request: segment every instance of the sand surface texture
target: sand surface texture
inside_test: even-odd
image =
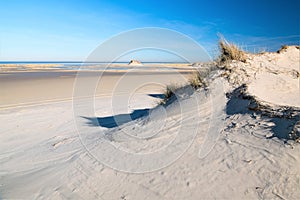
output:
[[[297,94],[299,90],[299,49],[292,47],[279,54],[254,55],[245,63],[233,62],[231,73],[225,79],[222,71],[215,71],[209,78],[209,88],[194,91],[187,87],[177,93],[177,98],[163,106],[156,106],[161,97],[162,87],[149,85],[139,88],[133,87],[141,78],[146,80],[162,83],[169,82],[171,78],[160,75],[151,75],[127,76],[114,94],[103,96],[96,96],[92,102],[90,98],[79,98],[75,101],[51,102],[44,104],[33,104],[23,107],[19,104],[29,102],[25,94],[21,94],[13,101],[7,89],[16,90],[16,83],[23,90],[34,85],[34,80],[7,83],[6,87],[1,86],[7,96],[1,103],[0,118],[1,123],[0,140],[0,198],[35,199],[208,199],[300,199],[300,145],[288,138],[288,128],[294,125],[298,114],[289,119],[265,115],[261,111],[249,108],[253,99],[270,104],[275,107],[285,105],[296,110],[299,105]],[[59,80],[66,88],[71,87],[67,80]],[[241,87],[250,98],[241,98]],[[106,86],[113,77],[107,75]],[[63,97],[59,91],[58,98],[67,98],[71,93]],[[183,82],[184,78],[177,76],[176,80]],[[128,120],[128,112],[134,120]],[[153,77],[148,80],[144,77]]]

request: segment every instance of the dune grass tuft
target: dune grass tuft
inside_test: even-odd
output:
[[[196,71],[198,72],[194,72],[189,79],[187,84],[182,85],[174,84],[175,83],[167,85],[165,90],[163,94],[164,98],[159,102],[160,105],[164,105],[174,96],[176,92],[178,92],[180,93],[184,91],[188,91],[184,89],[192,87],[195,91],[196,90],[200,88],[206,88],[208,87],[207,83],[203,77],[201,76],[200,72]],[[190,89],[189,91],[191,91]]]
[[[164,98],[158,103],[161,105],[162,105],[166,104],[169,99],[174,95],[175,95],[176,90],[177,90],[182,87],[175,84],[170,84],[166,86],[166,89],[163,94]]]
[[[288,49],[288,45],[282,45],[281,48],[276,52],[279,53],[280,53]]]
[[[198,89],[202,87],[207,87],[207,83],[206,82],[199,72],[194,72],[192,76],[189,80],[189,85],[193,87],[194,89]]]
[[[244,62],[246,61],[246,57],[245,52],[239,49],[235,44],[229,43],[224,39],[220,39],[219,44],[219,46],[221,53],[219,57],[219,63],[222,64],[227,63],[233,60],[242,61],[240,62]]]

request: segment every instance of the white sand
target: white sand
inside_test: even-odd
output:
[[[155,88],[142,89],[130,98],[130,94],[119,92],[112,102],[110,96],[98,97],[95,102],[95,112],[88,116],[75,116],[71,101],[2,109],[0,113],[1,128],[0,135],[0,198],[43,199],[195,199],[300,199],[300,147],[292,142],[285,143],[277,137],[267,138],[273,134],[277,124],[270,119],[245,110],[246,100],[237,100],[232,104],[227,102],[225,93],[234,90],[233,86],[220,77],[210,84],[210,96],[203,90],[188,97],[181,96],[181,101],[171,104],[164,109],[159,107],[152,111],[150,116],[112,128],[107,128],[103,126],[93,125],[95,116],[101,118],[153,107],[159,99],[146,95],[159,93]],[[134,154],[158,151],[167,146],[173,147],[170,151],[166,151],[155,160],[143,160],[138,164],[129,156],[120,157],[117,150],[126,150]],[[125,171],[146,169],[153,172],[135,174],[118,171],[98,161],[107,156],[105,162]],[[159,169],[175,155],[180,155],[184,154],[170,165]],[[83,110],[89,101],[83,98],[76,106]],[[108,143],[115,145],[116,151],[101,148]],[[185,153],[182,148],[191,141],[192,144]],[[280,99],[281,103],[291,103],[289,99]],[[170,145],[179,135],[176,145]],[[259,77],[253,84],[261,84]],[[268,98],[269,96],[264,97],[262,92],[259,98]],[[198,158],[208,153],[205,158]],[[272,93],[277,91],[274,87]],[[148,139],[135,139],[139,137]]]
[[[282,74],[278,75],[270,73],[262,73],[257,75],[255,80],[249,85],[249,93],[254,94],[259,98],[271,103],[284,106],[289,106],[300,107],[300,96],[299,79],[290,77],[290,76]]]
[[[249,93],[259,99],[275,105],[285,106],[300,107],[300,87],[299,89],[300,81],[300,50],[294,46],[291,46],[279,53],[266,53],[259,55],[248,55],[247,63],[239,62],[235,62],[230,65],[232,72],[229,76],[229,79],[231,83],[236,85],[247,84]]]

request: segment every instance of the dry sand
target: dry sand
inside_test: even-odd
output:
[[[243,64],[235,61],[232,66],[231,74],[225,79],[219,76],[222,72],[215,72],[210,78],[209,91],[202,89],[192,94],[188,88],[178,93],[178,100],[168,104],[151,109],[149,114],[136,117],[134,121],[126,121],[126,117],[119,120],[120,124],[114,123],[112,116],[123,117],[125,113],[142,112],[154,107],[160,96],[161,87],[148,85],[140,88],[132,87],[141,80],[157,82],[169,82],[172,76],[165,77],[160,74],[127,76],[115,96],[97,96],[92,110],[89,110],[91,100],[83,98],[75,101],[67,101],[42,105],[34,104],[28,107],[3,107],[0,112],[1,129],[0,134],[0,198],[37,199],[210,199],[300,199],[300,146],[279,133],[285,132],[294,121],[284,118],[271,118],[248,108],[251,98],[241,98],[239,87],[244,83],[251,89],[247,92],[254,97],[259,96],[260,101],[271,101],[258,88],[263,88],[260,76],[274,74],[268,65],[259,73],[253,69],[259,62],[254,64],[250,61]],[[290,72],[289,64],[293,64],[298,59],[290,55],[300,50],[294,50],[282,57],[288,57],[286,68]],[[270,102],[297,106],[297,100],[282,99]],[[34,86],[32,77],[29,82],[22,80],[17,86]],[[8,80],[2,80],[14,90],[16,85]],[[272,92],[275,98],[277,92],[281,93],[283,89],[272,88]],[[286,76],[286,71],[277,70],[278,75]],[[114,79],[114,76],[107,75],[106,83]],[[286,95],[295,95],[286,90]],[[122,93],[123,88],[130,88]],[[22,103],[16,99],[15,104]],[[271,66],[276,70],[276,64]],[[6,100],[8,106],[11,100]],[[152,153],[158,157],[151,157]],[[61,82],[68,81],[62,78]],[[177,81],[183,81],[182,77]],[[291,91],[296,91],[291,87]],[[278,58],[275,54],[274,59]]]
[[[227,68],[231,70],[231,72],[228,77],[231,84],[238,85],[247,84],[249,93],[259,99],[266,102],[277,105],[296,107],[300,108],[300,87],[299,89],[300,81],[299,79],[300,75],[300,54],[299,47],[292,46],[281,51],[281,53],[265,53],[257,55],[247,55],[247,62],[234,62]]]

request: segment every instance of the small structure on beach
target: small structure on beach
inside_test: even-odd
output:
[[[127,64],[130,65],[142,65],[142,63],[140,61],[136,60],[132,60]]]

